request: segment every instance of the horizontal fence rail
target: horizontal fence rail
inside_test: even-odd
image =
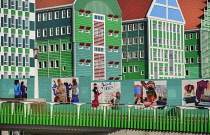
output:
[[[19,124],[42,125],[72,126],[82,126],[101,127],[124,128],[137,129],[170,131],[187,132],[206,133],[210,133],[210,110],[207,106],[206,108],[202,107],[168,106],[170,105],[162,106],[154,106],[145,108],[145,106],[139,105],[133,105],[119,104],[115,105],[109,104],[100,104],[100,106],[96,108],[92,108],[90,103],[76,103],[74,104],[70,103],[60,104],[52,102],[39,102],[5,101],[0,101],[0,124]]]

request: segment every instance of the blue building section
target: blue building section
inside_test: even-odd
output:
[[[166,7],[160,6],[155,5],[152,10],[151,14],[149,15],[162,18],[166,18]]]
[[[168,9],[168,19],[179,21],[183,21],[183,18],[181,14],[180,10],[169,8]]]
[[[184,20],[181,13],[181,10],[178,5],[177,0],[156,0],[156,1],[153,7],[150,8],[152,8],[151,12],[149,16],[153,17],[157,17],[167,19],[178,21],[179,21],[183,22]],[[160,5],[161,4],[163,5]]]
[[[156,0],[156,3],[162,4],[166,5],[166,0]]]
[[[168,6],[178,7],[177,0],[168,0]]]

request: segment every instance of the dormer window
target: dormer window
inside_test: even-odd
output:
[[[112,36],[113,30],[109,30],[108,35],[108,36]]]
[[[112,21],[112,19],[113,15],[111,14],[108,15],[108,20]]]
[[[115,31],[114,33],[114,37],[118,37],[118,35],[119,31]]]
[[[90,31],[91,27],[86,27],[86,29],[85,33],[90,33]]]
[[[81,9],[79,11],[79,15],[78,13],[79,16],[83,16],[83,14],[85,10]]]
[[[86,13],[85,17],[86,15],[86,17],[90,17],[90,15],[91,11],[87,10]]]
[[[118,21],[119,16],[117,15],[114,16],[114,21]]]
[[[83,32],[84,31],[84,27],[86,26],[80,26],[79,28],[79,32]]]

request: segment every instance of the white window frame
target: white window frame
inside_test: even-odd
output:
[[[141,70],[141,75],[144,75],[145,74],[144,70]]]
[[[201,63],[201,58],[199,57],[197,57],[197,63]]]
[[[190,59],[190,63],[193,64],[194,62],[194,58],[192,56]]]
[[[16,20],[14,15],[12,15],[11,18],[11,28],[15,28],[16,24]]]
[[[133,39],[132,38],[128,38],[128,45],[132,45],[133,43]],[[131,41],[131,42],[130,43],[130,41]]]
[[[153,23],[153,30],[157,30],[157,24],[155,23]]]
[[[199,51],[199,46],[197,45],[195,45],[195,51]]]
[[[43,62],[39,61],[38,64],[38,69],[42,69],[43,67]]]
[[[71,9],[67,9],[67,18],[70,18],[71,16]]]
[[[40,22],[42,18],[41,16],[41,13],[39,13],[37,14],[38,22]]]
[[[18,0],[18,10],[22,10],[22,3],[23,1],[22,0]]]
[[[126,45],[126,38],[122,38],[122,45]]]
[[[56,65],[53,67],[58,68],[60,67],[60,63],[59,60],[55,60],[54,64]]]
[[[144,37],[139,37],[139,42],[140,44],[144,44]]]
[[[43,19],[42,17],[43,21],[47,21],[47,12],[43,12],[45,13],[42,13]]]
[[[190,33],[190,39],[193,39],[193,33]]]
[[[134,51],[133,54],[133,58],[138,58],[138,51]]]
[[[47,37],[47,28],[44,28],[43,31],[43,37]],[[46,31],[46,36],[45,34]]]
[[[25,54],[25,65],[26,67],[30,67],[30,59],[29,54]]]
[[[144,23],[139,23],[139,30],[144,30]]]
[[[47,45],[43,45],[43,53],[47,52]]]
[[[16,1],[14,0],[10,0],[10,5],[11,9],[15,9]]]
[[[66,35],[66,26],[62,26],[61,29],[61,35]],[[63,30],[63,28],[64,28],[64,29]]]
[[[48,68],[55,68],[55,62],[56,61],[53,60],[49,61],[49,63],[50,67]]]
[[[122,52],[122,59],[126,59],[127,55],[126,56],[127,53],[126,52]]]
[[[128,73],[132,73],[133,71],[133,67],[129,65],[128,68]],[[131,72],[130,70],[131,68]]]
[[[157,39],[156,37],[153,37],[153,43],[156,44],[157,44]],[[155,40],[156,42],[154,42]]]
[[[66,51],[67,49],[67,44],[66,43],[62,43],[62,51]],[[65,49],[64,47],[65,44]]]
[[[191,45],[190,47],[190,51],[194,51],[195,49],[194,50],[194,45]]]
[[[66,18],[66,10],[62,10],[62,18]]]
[[[189,58],[185,58],[185,64],[189,64]]]
[[[18,35],[18,47],[22,47],[23,39],[22,40],[22,35]]]
[[[30,40],[28,35],[26,35],[25,38],[25,48],[31,48],[29,47],[30,43]]]
[[[52,20],[52,12],[48,12],[48,20]]]
[[[37,29],[37,37],[40,37],[41,35],[41,30],[39,29]]]
[[[49,36],[53,36],[53,28],[49,28],[50,30],[49,34],[51,35]]]
[[[13,47],[17,44],[14,43],[16,43],[16,39],[15,34],[11,34],[11,47]]]
[[[25,29],[28,30],[29,30],[29,18],[27,16],[25,19]]]
[[[61,34],[58,32],[60,32],[60,28],[58,27],[56,27],[56,35],[57,35]]]
[[[67,34],[71,34],[71,26],[67,26]]]
[[[23,55],[22,54],[18,54],[18,66],[22,66],[23,64]]]
[[[8,15],[6,13],[4,16],[4,27],[8,27]]]
[[[132,59],[133,55],[132,57],[133,53],[134,52],[128,52],[127,56],[128,54],[128,59]]]
[[[49,47],[50,49],[49,50],[50,52],[54,52],[55,48],[54,50],[54,44],[50,44]]]
[[[140,52],[140,58],[144,58],[145,56],[144,51],[140,51],[139,54]]]
[[[55,52],[58,52],[59,50],[59,44],[55,44]]]
[[[11,77],[12,79],[16,78],[15,72],[11,72]]]
[[[4,79],[8,79],[8,73],[9,72],[5,71],[3,77]]]
[[[134,65],[134,72],[139,72],[138,65]]]
[[[55,11],[54,14],[54,19],[59,19],[59,11]]]
[[[185,76],[189,76],[189,70],[185,70]],[[187,75],[187,73],[188,73],[188,74]]]
[[[125,32],[126,30],[126,25],[122,25],[122,32]]]
[[[132,24],[128,24],[128,31],[133,31],[133,25]]]
[[[123,73],[127,73],[127,67],[125,66],[122,67]],[[124,69],[125,69],[125,70],[124,71]]]
[[[8,65],[8,53],[4,53],[4,65]]]
[[[4,35],[4,46],[8,46],[8,34],[6,32]]]
[[[139,38],[135,37],[133,39],[133,44],[138,44],[138,39]]]
[[[139,30],[138,29],[138,23],[134,23],[133,26],[133,31]]]

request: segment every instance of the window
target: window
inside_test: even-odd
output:
[[[70,34],[71,32],[71,26],[67,26],[67,34]]]
[[[25,29],[28,30],[29,28],[29,18],[25,18]]]
[[[139,23],[139,29],[142,30],[144,29],[144,24],[143,23]]]
[[[94,15],[94,19],[99,20],[104,20],[104,17],[99,15]]]
[[[157,52],[153,52],[153,57],[156,58],[157,56]]]
[[[112,34],[113,30],[109,30],[108,35],[108,36],[112,36]]]
[[[37,16],[39,22],[40,20],[41,22],[41,13],[38,13],[38,18]]]
[[[108,63],[108,67],[112,67],[112,66],[114,62],[112,61],[111,61]]]
[[[84,10],[80,9],[78,14],[79,16],[83,16]]]
[[[62,66],[62,71],[66,71],[66,66]]]
[[[131,45],[132,45],[132,41],[133,43],[132,38],[128,38],[128,44]]]
[[[61,28],[61,35],[65,35],[66,33],[66,28],[67,27],[63,26]]]
[[[91,27],[86,27],[85,33],[90,33],[90,31]]]
[[[18,65],[21,66],[22,66],[22,60],[23,62],[22,54],[18,54]]]
[[[196,39],[199,39],[199,35],[200,37],[199,33],[196,33]]]
[[[8,46],[8,34],[4,34],[4,46]]]
[[[29,73],[25,73],[25,78],[30,78]]]
[[[128,72],[131,73],[132,71],[132,66],[128,66]]]
[[[127,70],[126,66],[123,66],[123,73],[126,73],[127,71]]]
[[[53,28],[50,28],[50,36],[53,36]]]
[[[41,36],[40,29],[37,29],[37,37],[40,37]]]
[[[59,11],[55,11],[55,19],[59,19]]]
[[[52,20],[52,12],[48,12],[48,20]]]
[[[195,45],[195,51],[199,51],[199,46],[197,45]]]
[[[116,46],[114,48],[114,52],[118,52],[118,48],[120,47]]]
[[[62,10],[62,18],[65,18],[66,16],[66,10]]]
[[[54,50],[54,45],[50,45],[50,52],[53,52]]]
[[[156,44],[157,44],[157,38],[153,38],[153,43]]]
[[[156,30],[157,30],[157,24],[153,24],[153,29]]]
[[[144,51],[140,51],[140,58],[144,58]]]
[[[173,43],[174,46],[176,46],[176,40],[174,40]]]
[[[187,46],[185,46],[185,51],[188,52],[189,51],[189,47]]]
[[[39,53],[42,53],[42,46],[39,46]]]
[[[176,30],[176,27],[173,27],[173,31],[175,34]]]
[[[42,62],[37,63],[40,65],[38,66],[40,70],[42,67]]]
[[[47,52],[47,46],[45,44],[43,47],[43,53]]]
[[[168,70],[168,67],[165,67],[165,71],[167,74]]]
[[[43,13],[43,21],[47,21],[47,13]]]
[[[25,48],[29,48],[29,36],[26,35],[25,38]]]
[[[122,59],[126,59],[126,52],[123,52],[122,55]]]
[[[180,47],[180,41],[177,41],[177,46]]]
[[[122,41],[122,45],[126,45],[126,38],[123,38]]]
[[[185,58],[185,63],[188,64],[188,58]]]
[[[188,38],[188,35],[186,33],[185,35],[185,40],[189,39]]]
[[[22,35],[18,35],[18,47],[22,47]]]
[[[58,68],[59,66],[59,61],[57,59],[55,62],[55,68]]]
[[[132,52],[128,52],[128,58],[131,59],[132,57],[133,52],[132,54]]]
[[[187,70],[185,70],[185,75],[188,76],[189,75],[189,71]]]
[[[4,72],[4,76],[3,77],[4,79],[8,79],[8,72]]]
[[[5,6],[2,7],[7,8],[8,8],[8,0],[4,0],[3,3],[4,1],[3,5]]]
[[[120,16],[116,15],[114,17],[114,21],[118,21],[118,17]]]
[[[70,43],[68,43],[68,50],[72,50],[72,44]],[[90,47],[89,46],[89,48],[90,48]]]
[[[114,37],[118,37],[118,35],[119,31],[115,31],[114,33]]]
[[[138,23],[134,23],[133,25],[133,29],[134,31],[138,30]]]
[[[192,44],[190,47],[190,51],[194,51],[194,46]]]
[[[47,28],[43,29],[43,37],[47,37],[47,29],[45,29]]]
[[[67,47],[66,49],[66,43],[63,43],[62,46],[62,50],[65,51],[66,51]]]
[[[29,67],[30,66],[29,63],[29,54],[26,54],[25,57],[25,66]]]
[[[16,21],[15,17],[16,16],[11,16],[11,28],[15,28],[15,19]]]
[[[164,59],[165,57],[167,60],[168,56],[168,55],[165,51],[164,55]]]
[[[136,51],[134,52],[133,53],[133,58],[138,58],[138,52]]]
[[[158,24],[158,30],[161,31],[162,29],[162,25],[160,24]]]
[[[177,28],[177,33],[181,32],[180,31],[180,28],[178,26]]]
[[[59,35],[59,27],[56,27],[56,35]]]
[[[50,61],[50,68],[54,68],[54,61]]]
[[[8,16],[6,15],[4,15],[4,27],[8,27]]]
[[[22,0],[18,0],[18,10],[22,10]]]
[[[173,67],[170,67],[170,71],[173,71]]]
[[[16,78],[15,72],[11,72],[11,78]]]
[[[144,75],[144,70],[142,70],[141,73],[141,75]]]
[[[133,29],[132,24],[128,24],[128,31],[132,31],[133,30],[132,27]]]
[[[193,39],[193,33],[190,33],[190,39]]]
[[[94,29],[94,35],[97,36],[98,36],[98,29]]]
[[[194,58],[190,58],[190,63],[194,63]]]
[[[85,17],[86,15],[86,17],[90,17],[90,15],[91,11],[87,10],[86,11]]]
[[[80,26],[79,28],[79,32],[83,32],[84,30],[84,26]]]
[[[11,9],[15,9],[15,0],[11,0],[10,2],[11,4]],[[24,7],[26,8],[26,6]],[[25,1],[25,3],[26,3],[26,2]],[[26,10],[26,11],[27,11],[28,10]]]
[[[138,72],[138,65],[134,65],[134,72]]]
[[[14,34],[12,34],[11,37],[11,46],[14,47],[15,45],[15,43],[16,39]]]
[[[67,9],[67,18],[70,18],[71,16],[71,10],[69,9]]]
[[[8,65],[8,54],[6,53],[4,53],[4,65]]]
[[[138,43],[138,39],[139,38],[135,37],[133,39],[133,44],[137,44]]]
[[[126,25],[122,25],[122,31],[125,32],[126,30]]]
[[[200,57],[197,57],[197,63],[200,63],[201,62]]]
[[[144,44],[144,37],[140,37],[140,38],[139,41],[140,39],[140,44]]]
[[[163,72],[163,67],[161,65],[159,68],[159,72]]]
[[[58,52],[59,50],[59,44],[55,44],[55,52]]]
[[[159,38],[159,44],[162,44],[162,40],[163,39]]]

